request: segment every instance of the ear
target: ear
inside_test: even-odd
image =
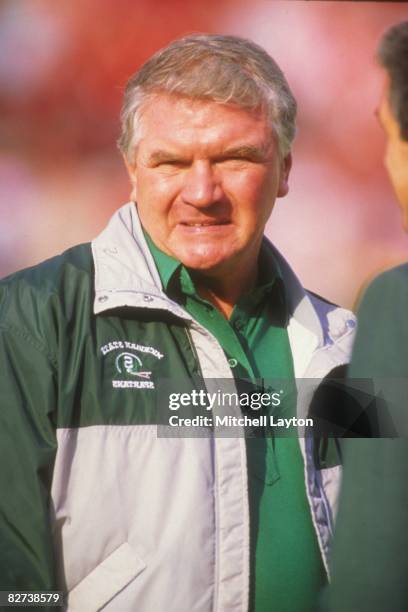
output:
[[[135,163],[131,164],[127,159],[125,155],[121,156],[123,157],[124,163],[127,170],[130,181],[132,186],[132,190],[130,196],[131,200],[136,202],[137,198],[137,183],[136,176],[137,174],[136,169],[136,165]]]
[[[282,197],[288,194],[289,188],[289,176],[292,165],[292,156],[290,152],[286,156],[281,163],[279,183],[277,197]]]

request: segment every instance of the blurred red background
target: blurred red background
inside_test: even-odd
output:
[[[281,65],[298,100],[299,114],[290,195],[278,202],[266,232],[288,258],[306,286],[343,305],[351,306],[362,284],[379,270],[406,259],[407,239],[400,226],[400,214],[382,164],[384,137],[373,114],[381,92],[381,74],[373,58],[379,36],[388,26],[407,17],[407,6],[397,2],[333,2],[254,0],[122,0],[83,0],[79,3],[57,3],[53,0],[33,0],[29,2],[3,1],[0,10],[0,276],[35,263],[78,242],[91,240],[103,227],[112,212],[130,197],[127,177],[116,147],[122,92],[128,78],[150,54],[177,36],[198,31],[238,34],[250,38],[264,46]]]

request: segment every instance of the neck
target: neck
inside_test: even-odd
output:
[[[222,313],[225,318],[229,319],[235,305],[241,296],[251,290],[255,285],[257,274],[257,260],[247,269],[238,268],[238,269],[221,275],[199,274],[194,274],[194,278],[198,293],[212,304]]]

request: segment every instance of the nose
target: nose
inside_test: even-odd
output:
[[[222,189],[221,184],[215,173],[214,169],[209,161],[202,160],[195,161],[186,173],[184,177],[184,182],[181,192],[181,196],[184,202],[193,206],[200,207],[204,207],[209,206],[219,201],[222,196]]]

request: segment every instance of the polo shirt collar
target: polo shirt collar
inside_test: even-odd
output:
[[[251,302],[252,303],[259,302],[267,296],[274,288],[279,292],[280,302],[285,314],[286,323],[288,319],[288,311],[286,307],[286,300],[283,280],[279,265],[276,261],[268,241],[265,238],[262,243],[259,258],[259,271],[257,283],[251,292],[242,296],[242,300]],[[190,274],[185,266],[178,260],[159,249],[145,229],[142,229],[150,251],[156,264],[163,288],[166,294],[170,295],[175,285],[184,295],[197,295],[196,288]]]
[[[170,283],[182,266],[181,262],[167,254],[157,247],[150,236],[143,227],[143,233],[150,251],[156,264],[157,268],[164,291],[168,293]]]

